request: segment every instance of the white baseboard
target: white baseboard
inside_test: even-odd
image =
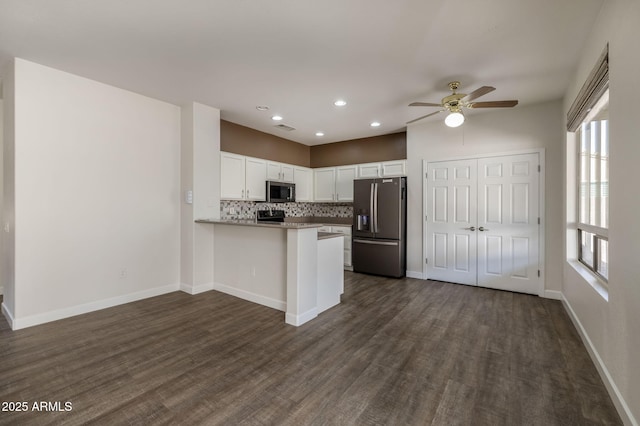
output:
[[[281,301],[234,287],[219,283],[213,283],[213,289],[248,301],[282,311],[286,311],[286,301]]]
[[[561,291],[549,290],[545,290],[544,293],[543,297],[548,299],[559,300],[561,301],[564,300],[563,295]]]
[[[180,286],[180,290],[189,294],[194,295],[204,292],[209,291],[214,289],[214,283],[210,283],[198,285],[194,286],[189,284],[181,283]]]
[[[423,274],[422,272],[412,271],[408,271],[407,269],[406,273],[406,277],[411,278],[424,279]]]
[[[295,315],[291,313],[286,313],[285,318],[285,322],[290,325],[299,326],[313,319],[318,316],[318,308],[314,308],[304,313],[299,315]]]
[[[14,329],[14,319],[12,314],[6,306],[6,305],[3,301],[2,306],[2,312],[8,323],[11,329]]]
[[[78,315],[103,309],[152,297],[180,290],[180,284],[172,284],[115,297],[61,309],[51,311],[29,316],[21,318],[13,318],[12,325],[12,330],[17,330]]]
[[[566,310],[574,325],[578,331],[585,346],[600,375],[615,406],[624,424],[627,425],[638,426],[638,423],[620,392],[598,352],[591,341],[587,333],[567,299],[561,294],[561,299]]]

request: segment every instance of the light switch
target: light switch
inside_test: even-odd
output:
[[[187,190],[185,193],[185,203],[189,204],[193,204],[193,191],[191,190]]]

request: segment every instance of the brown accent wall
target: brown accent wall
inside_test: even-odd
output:
[[[220,124],[220,148],[222,151],[280,162],[308,167],[310,167],[310,147],[305,145],[230,122],[221,119]]]
[[[407,150],[406,132],[350,140],[320,145],[308,146],[227,121],[221,119],[221,150],[227,152],[307,167],[326,167],[405,159]]]
[[[310,160],[312,168],[337,166],[394,160],[406,159],[407,151],[406,132],[350,140],[320,145],[311,146]]]

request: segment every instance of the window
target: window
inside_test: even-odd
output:
[[[609,265],[608,244],[609,208],[609,93],[607,89],[589,111],[577,130],[578,150],[577,192],[578,196],[578,216],[577,220],[578,260],[606,281],[608,279]]]

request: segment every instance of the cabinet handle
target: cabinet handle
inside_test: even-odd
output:
[[[244,195],[244,191],[246,190],[242,189],[241,192],[241,198],[242,198],[246,197]]]
[[[249,198],[249,189],[247,189],[246,192],[246,197]]]

